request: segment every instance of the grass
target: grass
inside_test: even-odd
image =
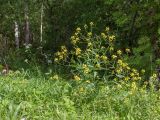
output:
[[[65,80],[59,77],[59,80],[52,80],[48,78],[41,76],[30,76],[25,71],[20,73],[18,72],[13,73],[6,76],[0,76],[0,120],[19,120],[23,119],[28,120],[156,120],[160,119],[160,92],[158,91],[149,90],[147,91],[138,87],[134,89],[125,85],[120,84],[116,85],[107,85],[103,83],[88,83],[78,84],[77,82],[70,80]]]

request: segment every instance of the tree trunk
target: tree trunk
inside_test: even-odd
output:
[[[19,49],[19,27],[16,21],[15,24],[15,40],[16,48]]]
[[[43,8],[43,4],[42,2],[41,11],[41,21],[40,34],[41,35],[40,38],[40,42],[42,45],[43,37],[43,12],[44,6]]]
[[[25,0],[25,45],[28,45],[30,42],[30,33],[29,22],[28,9],[28,0]]]

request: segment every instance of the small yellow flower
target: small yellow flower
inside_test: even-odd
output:
[[[79,92],[82,92],[80,93],[84,92],[84,88],[82,86],[79,90]]]
[[[115,59],[118,57],[116,55],[112,55],[112,58]]]
[[[132,82],[131,86],[132,90],[136,90],[137,88],[137,86],[135,82]]]
[[[55,75],[51,78],[54,80],[58,80],[59,78],[59,76],[57,75]]]
[[[79,27],[75,30],[78,32],[82,31],[81,30],[81,28]]]
[[[115,36],[114,35],[110,35],[112,36],[109,36],[109,41],[111,42],[115,40]]]
[[[75,36],[71,36],[71,40],[74,40],[75,38]]]
[[[119,68],[115,70],[117,71],[116,72],[119,74],[123,71],[121,70],[123,69]]]
[[[125,68],[128,70],[132,69],[128,66]]]
[[[57,62],[58,62],[58,58],[55,58],[54,61]]]
[[[121,49],[120,51],[119,49],[117,52],[118,55],[121,55],[122,53]]]
[[[106,27],[105,31],[107,32],[111,29],[109,27]]]
[[[100,68],[101,67],[100,64],[96,64],[95,66],[96,68]]]
[[[74,77],[74,80],[79,81],[82,79],[78,76],[76,74]]]
[[[125,77],[124,80],[127,81],[131,78],[128,77]]]
[[[87,65],[85,64],[83,64],[82,67],[83,69],[85,74],[88,74],[89,73],[89,69]]]
[[[101,33],[102,38],[106,39],[107,37],[105,33]]]
[[[98,58],[100,57],[97,53],[95,57],[96,59],[100,59]]]
[[[154,73],[152,76],[153,78],[157,78],[157,74]]]
[[[129,48],[125,48],[127,49],[125,50],[128,54],[129,53],[131,52]]]
[[[90,25],[93,26],[95,24],[92,22],[90,22]]]
[[[80,48],[76,48],[75,54],[78,56],[79,55],[80,55],[82,50]]]
[[[84,27],[86,29],[89,27],[85,24]]]
[[[123,64],[123,61],[119,59],[117,62],[120,66],[121,65]]]
[[[105,61],[108,59],[107,56],[103,56],[105,55],[101,56],[101,58],[104,62]]]
[[[90,41],[88,44],[88,47],[91,47],[92,45],[92,43]]]
[[[89,37],[93,36],[92,35],[92,32],[90,32],[86,35]]]
[[[87,83],[91,83],[88,79],[86,82]]]
[[[128,64],[126,63],[122,63],[122,67],[124,68],[128,68]]]
[[[62,56],[64,55],[60,55],[59,58],[61,60],[63,60],[64,57]]]
[[[142,68],[141,73],[144,74],[145,72],[144,68],[143,70]]]
[[[112,51],[115,49],[112,47],[110,47],[109,50]]]
[[[132,78],[135,74],[134,73],[130,73],[130,75]]]

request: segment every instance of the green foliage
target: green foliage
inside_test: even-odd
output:
[[[155,64],[153,64],[154,56],[152,54],[152,47],[150,41],[150,39],[146,36],[145,36],[141,38],[140,39],[138,43],[137,47],[133,48],[133,53],[134,55],[127,57],[127,56],[125,57],[129,60],[127,60],[131,66],[133,66],[140,70],[141,69],[145,69],[146,71],[146,75],[149,77],[152,73],[155,68]]]
[[[85,83],[80,85],[76,82],[71,80],[63,80],[59,74],[58,79],[46,79],[43,77],[31,76],[25,72],[16,71],[11,73],[4,77],[0,76],[0,113],[1,119],[10,119],[14,120],[21,119],[30,119],[34,120],[39,119],[53,119],[62,120],[66,119],[75,120],[85,120],[96,119],[94,120],[103,119],[109,120],[122,119],[139,119],[143,120],[158,119],[160,118],[159,114],[160,114],[159,108],[160,104],[159,99],[160,95],[159,91],[149,90],[146,91],[146,87],[141,88],[135,83],[131,84],[127,84],[107,85],[103,83],[98,84],[94,82],[90,83]],[[56,74],[51,74],[54,76]]]

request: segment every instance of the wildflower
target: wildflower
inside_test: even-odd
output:
[[[61,46],[62,54],[66,54],[67,52],[67,48],[65,46]]]
[[[87,65],[85,64],[83,64],[82,67],[83,69],[85,74],[88,74],[89,73],[89,69]]]
[[[111,29],[109,27],[106,27],[105,31],[107,32]]]
[[[127,81],[131,78],[128,77],[125,77],[124,80]]]
[[[61,60],[64,58],[63,55],[60,55],[59,58]]]
[[[125,68],[128,70],[132,69],[128,66]]]
[[[109,50],[112,51],[115,49],[112,47],[110,47]]]
[[[136,90],[137,88],[137,86],[135,82],[132,82],[131,86],[132,90]]]
[[[96,59],[99,59],[100,56],[97,54],[95,56]]]
[[[106,39],[107,37],[105,33],[101,33],[102,38]]]
[[[151,77],[151,79],[157,79],[157,74],[154,73]]]
[[[122,67],[125,68],[129,67],[128,66],[128,64],[126,63],[122,63]]]
[[[77,55],[77,56],[81,54],[81,49],[80,48],[76,48],[75,54]]]
[[[59,78],[59,76],[58,75],[54,75],[53,78],[54,80],[58,80]]]
[[[102,45],[101,49],[105,49],[104,45],[103,47]]]
[[[75,36],[78,36],[79,33],[77,32],[76,31]]]
[[[122,53],[121,49],[120,51],[119,49],[117,52],[118,55],[121,55]]]
[[[112,58],[115,59],[118,57],[116,55],[112,55]]]
[[[91,83],[88,79],[86,82],[87,83]]]
[[[58,62],[58,58],[55,58],[54,61],[57,62]]]
[[[86,29],[89,27],[85,24],[84,27]]]
[[[145,72],[144,68],[143,70],[142,68],[141,73],[144,74]]]
[[[74,40],[75,38],[75,36],[71,36],[71,40]]]
[[[80,39],[79,37],[72,39],[72,41],[71,41],[74,46]]]
[[[90,41],[88,44],[88,47],[91,47],[92,45],[92,43]]]
[[[133,68],[132,71],[135,73],[137,73],[137,70]]]
[[[92,22],[90,22],[90,25],[93,26],[95,24]]]
[[[84,88],[82,86],[79,90],[81,93],[84,92]]]
[[[87,52],[91,52],[91,49],[86,49]]]
[[[119,68],[115,70],[117,71],[116,72],[119,74],[123,71],[121,70],[123,69]]]
[[[92,32],[90,32],[86,35],[89,37],[93,36],[92,35]]]
[[[101,55],[101,59],[104,61],[106,61],[108,58],[107,57],[103,55],[102,57]]]
[[[113,35],[111,36],[109,36],[109,40],[111,43],[114,39],[115,41],[115,36]]]
[[[100,68],[101,67],[99,63],[95,65],[96,68]]]
[[[75,30],[78,32],[82,31],[81,30],[81,28],[79,27]]]
[[[120,65],[124,64],[123,63],[122,60],[119,59],[117,63]]]
[[[82,79],[78,76],[76,74],[74,77],[74,80],[79,81]]]
[[[134,73],[130,73],[130,75],[132,78],[135,74]]]
[[[126,51],[128,53],[132,52],[129,50],[131,49],[126,48],[125,52]]]

